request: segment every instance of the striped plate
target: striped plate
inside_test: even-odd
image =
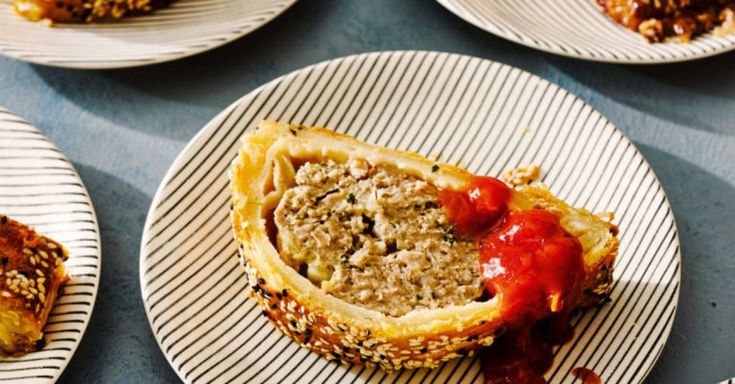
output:
[[[34,226],[39,232],[60,242],[68,248],[70,255],[65,264],[71,279],[65,286],[48,319],[45,330],[47,345],[40,351],[16,358],[0,358],[0,382],[8,382],[29,384],[52,383],[59,377],[75,351],[89,322],[97,293],[100,273],[100,244],[97,221],[91,201],[83,184],[70,162],[46,137],[28,123],[4,109],[0,108],[0,201],[0,213],[10,216],[26,224]]]
[[[645,64],[678,62],[707,57],[735,49],[735,36],[719,37],[709,34],[696,39],[689,44],[650,44],[641,36],[620,26],[606,17],[595,0],[436,0],[441,4],[461,18],[480,28],[503,38],[534,48],[561,55],[582,59],[606,62],[636,64]]]
[[[57,24],[51,29],[42,23],[27,22],[12,11],[13,0],[0,0],[0,53],[18,59],[35,63],[61,67],[93,69],[131,67],[164,62],[200,53],[227,43],[247,34],[268,22],[293,4],[297,0],[177,0],[169,7],[144,16],[134,17],[115,22],[88,24],[77,23]]]
[[[494,175],[515,166],[536,163],[544,168],[544,182],[567,201],[594,211],[616,211],[622,239],[611,303],[574,319],[576,339],[556,351],[557,360],[548,375],[554,383],[572,383],[571,370],[582,365],[599,373],[605,383],[641,383],[662,350],[671,327],[678,298],[680,257],[675,223],[661,185],[637,149],[599,113],[566,91],[538,77],[506,65],[460,55],[413,51],[366,54],[334,60],[305,68],[271,82],[240,99],[215,118],[184,149],[167,174],[154,199],[143,234],[140,271],[144,303],[153,332],[163,352],[180,377],[187,383],[273,382],[370,383],[433,383],[482,382],[479,364],[471,358],[449,362],[439,369],[408,371],[391,374],[362,366],[341,366],[317,356],[285,338],[267,322],[253,299],[248,298],[246,277],[238,262],[228,216],[229,196],[228,168],[236,153],[241,135],[263,118],[330,127],[373,143],[427,154],[440,154],[444,161],[461,164],[476,173]]]

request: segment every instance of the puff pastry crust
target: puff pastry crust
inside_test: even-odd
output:
[[[43,328],[56,299],[58,290],[68,279],[63,262],[67,259],[67,251],[60,243],[40,235],[30,228],[4,215],[0,216],[0,354],[15,355],[35,351],[43,346]]]
[[[170,4],[172,0],[16,0],[13,7],[16,13],[32,21],[49,20],[55,22],[78,22],[83,21],[90,22],[99,20],[118,19],[131,15],[147,13],[153,10]]]
[[[293,185],[296,166],[306,161],[333,160],[340,163],[360,158],[374,165],[388,166],[424,180],[439,188],[461,190],[473,175],[455,166],[435,162],[413,153],[379,147],[321,128],[264,121],[243,137],[241,149],[231,168],[232,224],[242,263],[248,275],[250,292],[260,303],[264,315],[283,333],[301,345],[331,360],[337,359],[342,362],[375,364],[386,370],[423,367],[432,368],[447,360],[475,353],[480,346],[489,346],[505,328],[500,301],[496,299],[434,309],[418,309],[398,317],[390,316],[346,302],[327,294],[283,261],[274,243],[272,213],[285,191]],[[571,207],[544,189],[525,187],[512,193],[509,210],[545,209],[557,215],[564,230],[579,240],[584,250],[585,276],[581,291],[573,296],[574,307],[580,307],[600,303],[609,292],[612,275],[612,265],[618,249],[615,226],[584,210]]]

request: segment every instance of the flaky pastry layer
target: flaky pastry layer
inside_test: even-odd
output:
[[[444,361],[473,353],[481,346],[489,346],[505,328],[500,301],[496,298],[485,301],[434,309],[415,310],[399,317],[393,317],[343,301],[325,293],[282,260],[272,240],[274,228],[270,216],[284,192],[293,185],[296,168],[306,161],[334,160],[341,163],[357,158],[375,165],[388,166],[427,181],[439,188],[463,190],[473,175],[458,167],[433,161],[414,153],[378,147],[322,128],[312,128],[275,122],[264,121],[243,137],[243,144],[231,168],[232,208],[232,224],[242,263],[247,272],[252,293],[260,303],[264,314],[285,334],[300,344],[330,359],[337,359],[343,362],[376,364],[387,370],[403,368],[435,367]],[[585,274],[584,288],[569,300],[577,307],[600,302],[608,294],[612,277],[612,266],[618,247],[615,227],[587,211],[570,207],[544,189],[528,187],[512,192],[509,210],[540,208],[556,213],[565,231],[579,239],[584,250]]]

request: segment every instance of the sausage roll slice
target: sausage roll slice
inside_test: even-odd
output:
[[[303,346],[328,358],[344,362],[376,364],[387,370],[436,366],[443,361],[475,353],[480,346],[489,346],[501,333],[527,322],[603,301],[609,292],[618,244],[615,226],[584,210],[572,208],[542,188],[511,189],[497,179],[476,176],[455,166],[438,163],[413,153],[383,148],[323,129],[265,121],[243,138],[243,145],[231,168],[232,222],[241,260],[249,279],[250,291],[258,300],[265,314],[279,330]],[[514,256],[528,253],[523,264]]]
[[[63,262],[67,259],[67,252],[63,246],[55,241],[38,234],[32,229],[6,216],[0,215],[0,354],[16,355],[38,350],[44,346],[43,329],[56,299],[58,290],[68,279]]]
[[[53,22],[91,22],[95,21],[120,19],[127,16],[143,14],[151,12],[155,9],[169,5],[174,0],[15,0],[14,9],[18,14],[32,21],[49,20]]]

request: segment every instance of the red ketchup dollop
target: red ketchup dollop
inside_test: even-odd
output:
[[[503,314],[508,331],[483,353],[483,371],[486,384],[545,384],[543,375],[552,365],[552,346],[564,343],[571,338],[572,332],[568,324],[568,313],[572,308],[565,304],[576,291],[584,273],[581,245],[577,239],[566,233],[553,213],[537,209],[509,212],[508,205],[512,191],[501,181],[490,177],[474,177],[465,191],[441,191],[439,197],[447,216],[461,234],[475,238],[480,248],[480,267],[487,292],[501,301]]]

